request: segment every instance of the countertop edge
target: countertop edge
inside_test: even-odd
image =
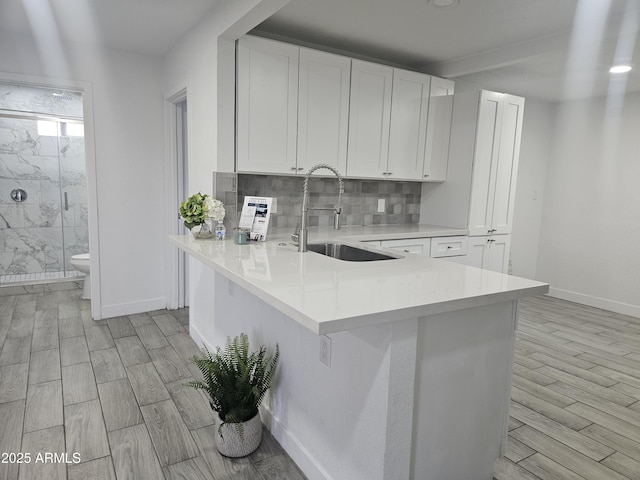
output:
[[[397,322],[413,318],[417,318],[496,303],[515,300],[519,298],[547,293],[550,285],[540,282],[532,281],[535,285],[521,287],[512,290],[481,294],[460,298],[456,298],[423,305],[416,305],[353,316],[348,316],[331,320],[319,321],[309,316],[273,295],[248,279],[228,269],[214,261],[206,255],[192,248],[184,242],[185,236],[169,236],[169,241],[221,275],[237,284],[269,305],[288,316],[307,329],[316,334],[327,334],[340,332],[368,326]],[[344,236],[350,240],[355,241],[353,237]]]
[[[506,292],[501,292],[445,301],[435,304],[416,306],[390,311],[383,311],[378,313],[323,322],[318,324],[318,334],[328,334],[370,326],[397,322],[417,318],[427,317],[433,315],[498,303],[516,300],[523,297],[541,295],[549,292],[549,286],[545,284]],[[389,320],[389,313],[393,313],[393,320]]]

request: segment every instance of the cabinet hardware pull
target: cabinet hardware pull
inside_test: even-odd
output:
[[[424,178],[427,178],[431,175],[428,174],[423,175]]]
[[[300,171],[304,170],[304,167],[298,167],[297,170]]]
[[[292,167],[290,168],[292,171],[296,171],[298,169],[296,167]]]
[[[393,173],[392,172],[388,172],[387,175],[392,175]]]
[[[405,249],[404,252],[409,253],[411,252],[407,249]]]
[[[448,248],[446,249],[451,249],[454,247],[450,245],[446,247]]]

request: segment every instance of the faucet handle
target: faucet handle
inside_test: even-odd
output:
[[[298,224],[295,229],[294,233],[291,234],[291,238],[294,243],[297,244],[299,243],[299,238],[300,228],[301,230],[300,224]]]

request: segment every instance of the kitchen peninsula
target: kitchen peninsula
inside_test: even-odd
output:
[[[494,461],[503,453],[508,419],[510,384],[518,298],[547,293],[546,284],[448,262],[377,247],[394,259],[366,262],[343,261],[312,252],[300,253],[286,237],[271,236],[268,242],[237,246],[231,241],[200,241],[187,236],[172,236],[171,242],[216,272],[212,298],[214,318],[190,318],[190,333],[195,340],[210,347],[223,344],[226,338],[245,331],[254,342],[280,346],[281,365],[262,419],[282,446],[311,480],[491,479]],[[394,236],[380,228],[369,231],[339,231],[340,242],[366,249],[375,249],[360,241],[373,241]],[[423,231],[402,234],[438,237],[457,234],[438,227],[425,227]],[[320,240],[321,234],[312,231],[310,243]]]

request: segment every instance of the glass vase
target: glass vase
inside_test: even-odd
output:
[[[199,239],[208,239],[213,237],[213,231],[210,219],[206,219],[203,223],[195,226],[190,229],[190,231],[194,237],[194,238]]]

